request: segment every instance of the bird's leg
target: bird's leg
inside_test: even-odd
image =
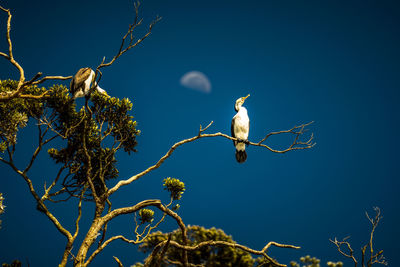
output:
[[[246,145],[248,147],[250,143],[248,139],[247,139],[245,140],[244,141],[244,142]]]

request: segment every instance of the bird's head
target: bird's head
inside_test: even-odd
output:
[[[110,97],[105,90],[101,88],[98,86],[96,86],[96,90],[101,94],[107,97]]]
[[[249,93],[246,97],[241,97],[236,100],[235,106],[235,110],[238,111],[242,105],[243,105],[245,101],[250,95]]]

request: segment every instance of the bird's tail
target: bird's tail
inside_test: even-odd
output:
[[[240,163],[241,163],[245,162],[247,158],[247,154],[245,150],[240,150],[236,149],[236,154],[235,152],[236,160]]]

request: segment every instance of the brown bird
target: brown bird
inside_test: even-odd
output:
[[[91,85],[94,81],[95,86],[95,90],[96,90],[100,93],[108,96],[108,95],[105,90],[104,90],[98,86],[96,81],[94,80],[95,78],[95,73],[91,68],[88,67],[79,69],[72,79],[70,85],[70,91],[73,96],[73,99],[85,96],[88,96],[90,91]]]

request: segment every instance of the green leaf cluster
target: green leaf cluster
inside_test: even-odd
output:
[[[300,262],[304,264],[302,265],[301,265],[295,261],[291,261],[290,264],[291,267],[320,267],[320,261],[319,259],[315,257],[311,257],[310,255],[306,255],[306,256],[300,258]],[[340,262],[332,262],[330,261],[326,263],[328,267],[343,267],[343,263],[339,261]]]
[[[74,102],[69,98],[68,89],[62,86],[57,86],[52,88],[52,94],[50,98],[47,102],[47,106],[55,112],[54,115],[55,128],[67,141],[66,145],[59,149],[52,148],[48,150],[50,157],[54,159],[57,163],[61,163],[68,166],[71,176],[64,184],[72,194],[84,186],[91,179],[96,189],[96,194],[101,195],[105,192],[106,186],[106,181],[118,177],[119,172],[116,167],[116,160],[115,155],[118,150],[123,148],[125,152],[135,152],[136,140],[136,136],[140,133],[136,128],[136,122],[132,120],[134,118],[129,113],[132,108],[132,103],[127,99],[119,99],[114,97],[110,97],[94,92],[91,97],[91,104],[88,110],[83,108],[79,111],[76,111]]]
[[[37,118],[41,116],[43,112],[43,105],[40,101],[33,99],[28,99],[14,98],[4,102],[0,102],[0,152],[4,152],[8,147],[17,144],[17,134],[19,130],[27,125],[29,119],[33,117]],[[0,80],[0,93],[5,93],[17,90],[18,82],[11,80]],[[24,90],[24,94],[29,94],[35,96],[40,95],[45,92],[45,88],[40,88],[36,86],[27,86]]]
[[[22,263],[18,260],[14,260],[11,264],[4,263],[3,262],[2,267],[21,267],[22,265]]]
[[[141,209],[138,214],[139,214],[140,224],[151,223],[153,222],[154,218],[154,212],[153,210],[144,208],[145,209]]]
[[[180,200],[181,197],[185,190],[185,184],[178,179],[169,177],[163,180],[164,184],[163,185],[165,190],[169,191],[173,200]]]
[[[48,155],[70,173],[63,180],[63,185],[71,196],[79,196],[82,189],[86,187],[89,181],[93,182],[97,195],[101,196],[106,190],[106,181],[118,177],[118,173],[115,156],[118,150],[123,149],[126,153],[135,152],[136,137],[141,132],[136,129],[136,121],[133,121],[133,116],[129,114],[132,108],[132,103],[127,99],[120,99],[103,95],[95,91],[85,105],[77,111],[75,101],[71,98],[68,88],[62,85],[54,85],[47,89],[47,94],[39,99],[22,99],[17,97],[8,101],[0,102],[0,150],[4,152],[9,146],[16,144],[18,130],[26,126],[29,120],[34,119],[36,124],[40,125],[59,140],[56,147],[48,148]],[[8,81],[0,81],[0,92],[7,92],[17,89],[17,81],[6,80]],[[46,88],[39,88],[35,86],[24,88],[24,94],[39,95],[46,92]],[[86,197],[91,197],[91,193],[87,193]]]

